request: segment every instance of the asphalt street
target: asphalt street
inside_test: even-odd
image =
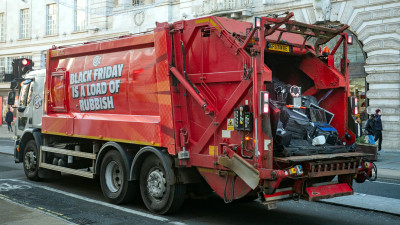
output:
[[[39,182],[33,182],[26,179],[23,171],[22,164],[14,164],[12,155],[0,154],[0,207],[3,201],[9,201],[47,214],[74,224],[292,224],[399,224],[400,216],[390,214],[335,205],[326,203],[301,201],[297,202],[291,200],[278,203],[278,209],[269,211],[261,204],[256,201],[248,202],[235,202],[226,205],[218,196],[212,196],[207,199],[186,199],[181,211],[173,215],[161,216],[149,213],[140,200],[126,205],[115,205],[105,202],[98,181],[69,175],[65,175],[52,179]],[[378,180],[378,182],[367,182],[363,184],[354,184],[355,192],[369,196],[380,196],[398,201],[400,197],[398,192],[400,185],[399,181]],[[0,148],[12,148],[12,142],[7,142],[0,140]],[[4,224],[1,219],[7,217],[7,212],[0,210],[0,224]]]

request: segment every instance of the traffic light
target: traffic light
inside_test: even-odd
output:
[[[12,63],[13,69],[13,73],[14,79],[22,78],[22,74],[23,75],[32,70],[34,63],[31,59],[23,58],[19,58],[21,59],[14,59]]]

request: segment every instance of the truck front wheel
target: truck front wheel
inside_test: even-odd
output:
[[[27,178],[31,180],[35,180],[36,181],[40,179],[38,175],[39,164],[38,157],[38,151],[37,146],[34,140],[29,140],[31,141],[28,141],[25,148],[24,149],[24,156],[23,161],[24,171]]]
[[[106,199],[110,202],[115,204],[119,204],[128,202],[133,200],[138,193],[138,185],[136,181],[128,181],[128,174],[127,167],[118,151],[112,150],[105,155],[101,164],[100,176],[100,180],[102,191]]]
[[[142,198],[146,206],[150,211],[155,213],[162,214],[172,213],[176,211],[180,208],[183,203],[186,191],[186,186],[182,184],[170,184],[166,176],[166,170],[171,168],[165,168],[158,157],[154,155],[149,155],[145,160],[141,168],[140,173],[140,190]]]

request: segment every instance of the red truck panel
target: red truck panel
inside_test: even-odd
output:
[[[50,81],[47,85],[48,92],[47,99],[47,112],[43,119],[43,133],[103,140],[109,140],[147,145],[162,146],[173,148],[175,143],[171,143],[171,136],[167,141],[162,141],[161,130],[172,130],[171,113],[171,99],[169,91],[169,80],[168,71],[158,64],[168,65],[166,56],[157,61],[154,45],[154,40],[148,41],[154,35],[145,35],[141,36],[125,38],[103,43],[96,43],[75,47],[50,50],[50,71],[47,75]],[[164,121],[162,126],[160,120]],[[173,132],[169,132],[170,137]]]

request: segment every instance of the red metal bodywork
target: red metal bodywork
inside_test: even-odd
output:
[[[338,131],[340,136],[350,132],[347,127],[347,111],[348,81],[347,64],[339,71],[323,62],[317,56],[318,54],[311,45],[304,46],[304,38],[295,34],[278,34],[273,31],[282,31],[279,26],[288,22],[290,17],[274,19],[263,17],[262,25],[268,29],[252,30],[252,24],[244,22],[210,16],[203,18],[176,22],[172,24],[158,23],[153,33],[134,36],[129,36],[107,41],[88,43],[80,46],[55,48],[48,51],[46,90],[46,101],[42,132],[45,134],[155,146],[167,149],[170,155],[176,155],[184,149],[190,153],[190,158],[178,160],[180,166],[195,167],[215,191],[221,196],[230,194],[230,188],[226,189],[226,182],[231,183],[234,178],[230,173],[220,175],[226,168],[218,164],[218,157],[228,154],[224,149],[232,150],[234,145],[241,146],[243,135],[247,135],[252,139],[247,144],[254,157],[246,160],[260,172],[260,179],[270,179],[275,190],[278,186],[281,180],[287,176],[281,169],[274,172],[273,153],[273,142],[271,134],[263,128],[263,121],[269,121],[269,115],[262,115],[259,111],[259,92],[265,90],[264,83],[272,81],[272,72],[264,63],[264,55],[269,53],[265,48],[266,42],[278,42],[283,39],[292,44],[293,54],[305,56],[298,68],[314,82],[314,86],[305,92],[320,99],[331,89],[335,89],[326,101],[321,102],[321,106],[336,114],[332,124]],[[233,109],[248,104],[253,115],[253,132],[243,133],[229,130],[229,137],[221,134],[228,132],[227,119],[233,118]],[[235,182],[235,198],[239,198],[247,194],[252,189],[238,176]],[[258,43],[252,48],[247,48],[254,34],[259,36]],[[244,41],[239,40],[238,36],[246,36],[246,29],[251,29],[250,33]],[[98,79],[101,70],[104,79]],[[291,83],[296,84],[296,76]],[[350,142],[354,142],[353,134]],[[92,96],[88,97],[88,90]]]

